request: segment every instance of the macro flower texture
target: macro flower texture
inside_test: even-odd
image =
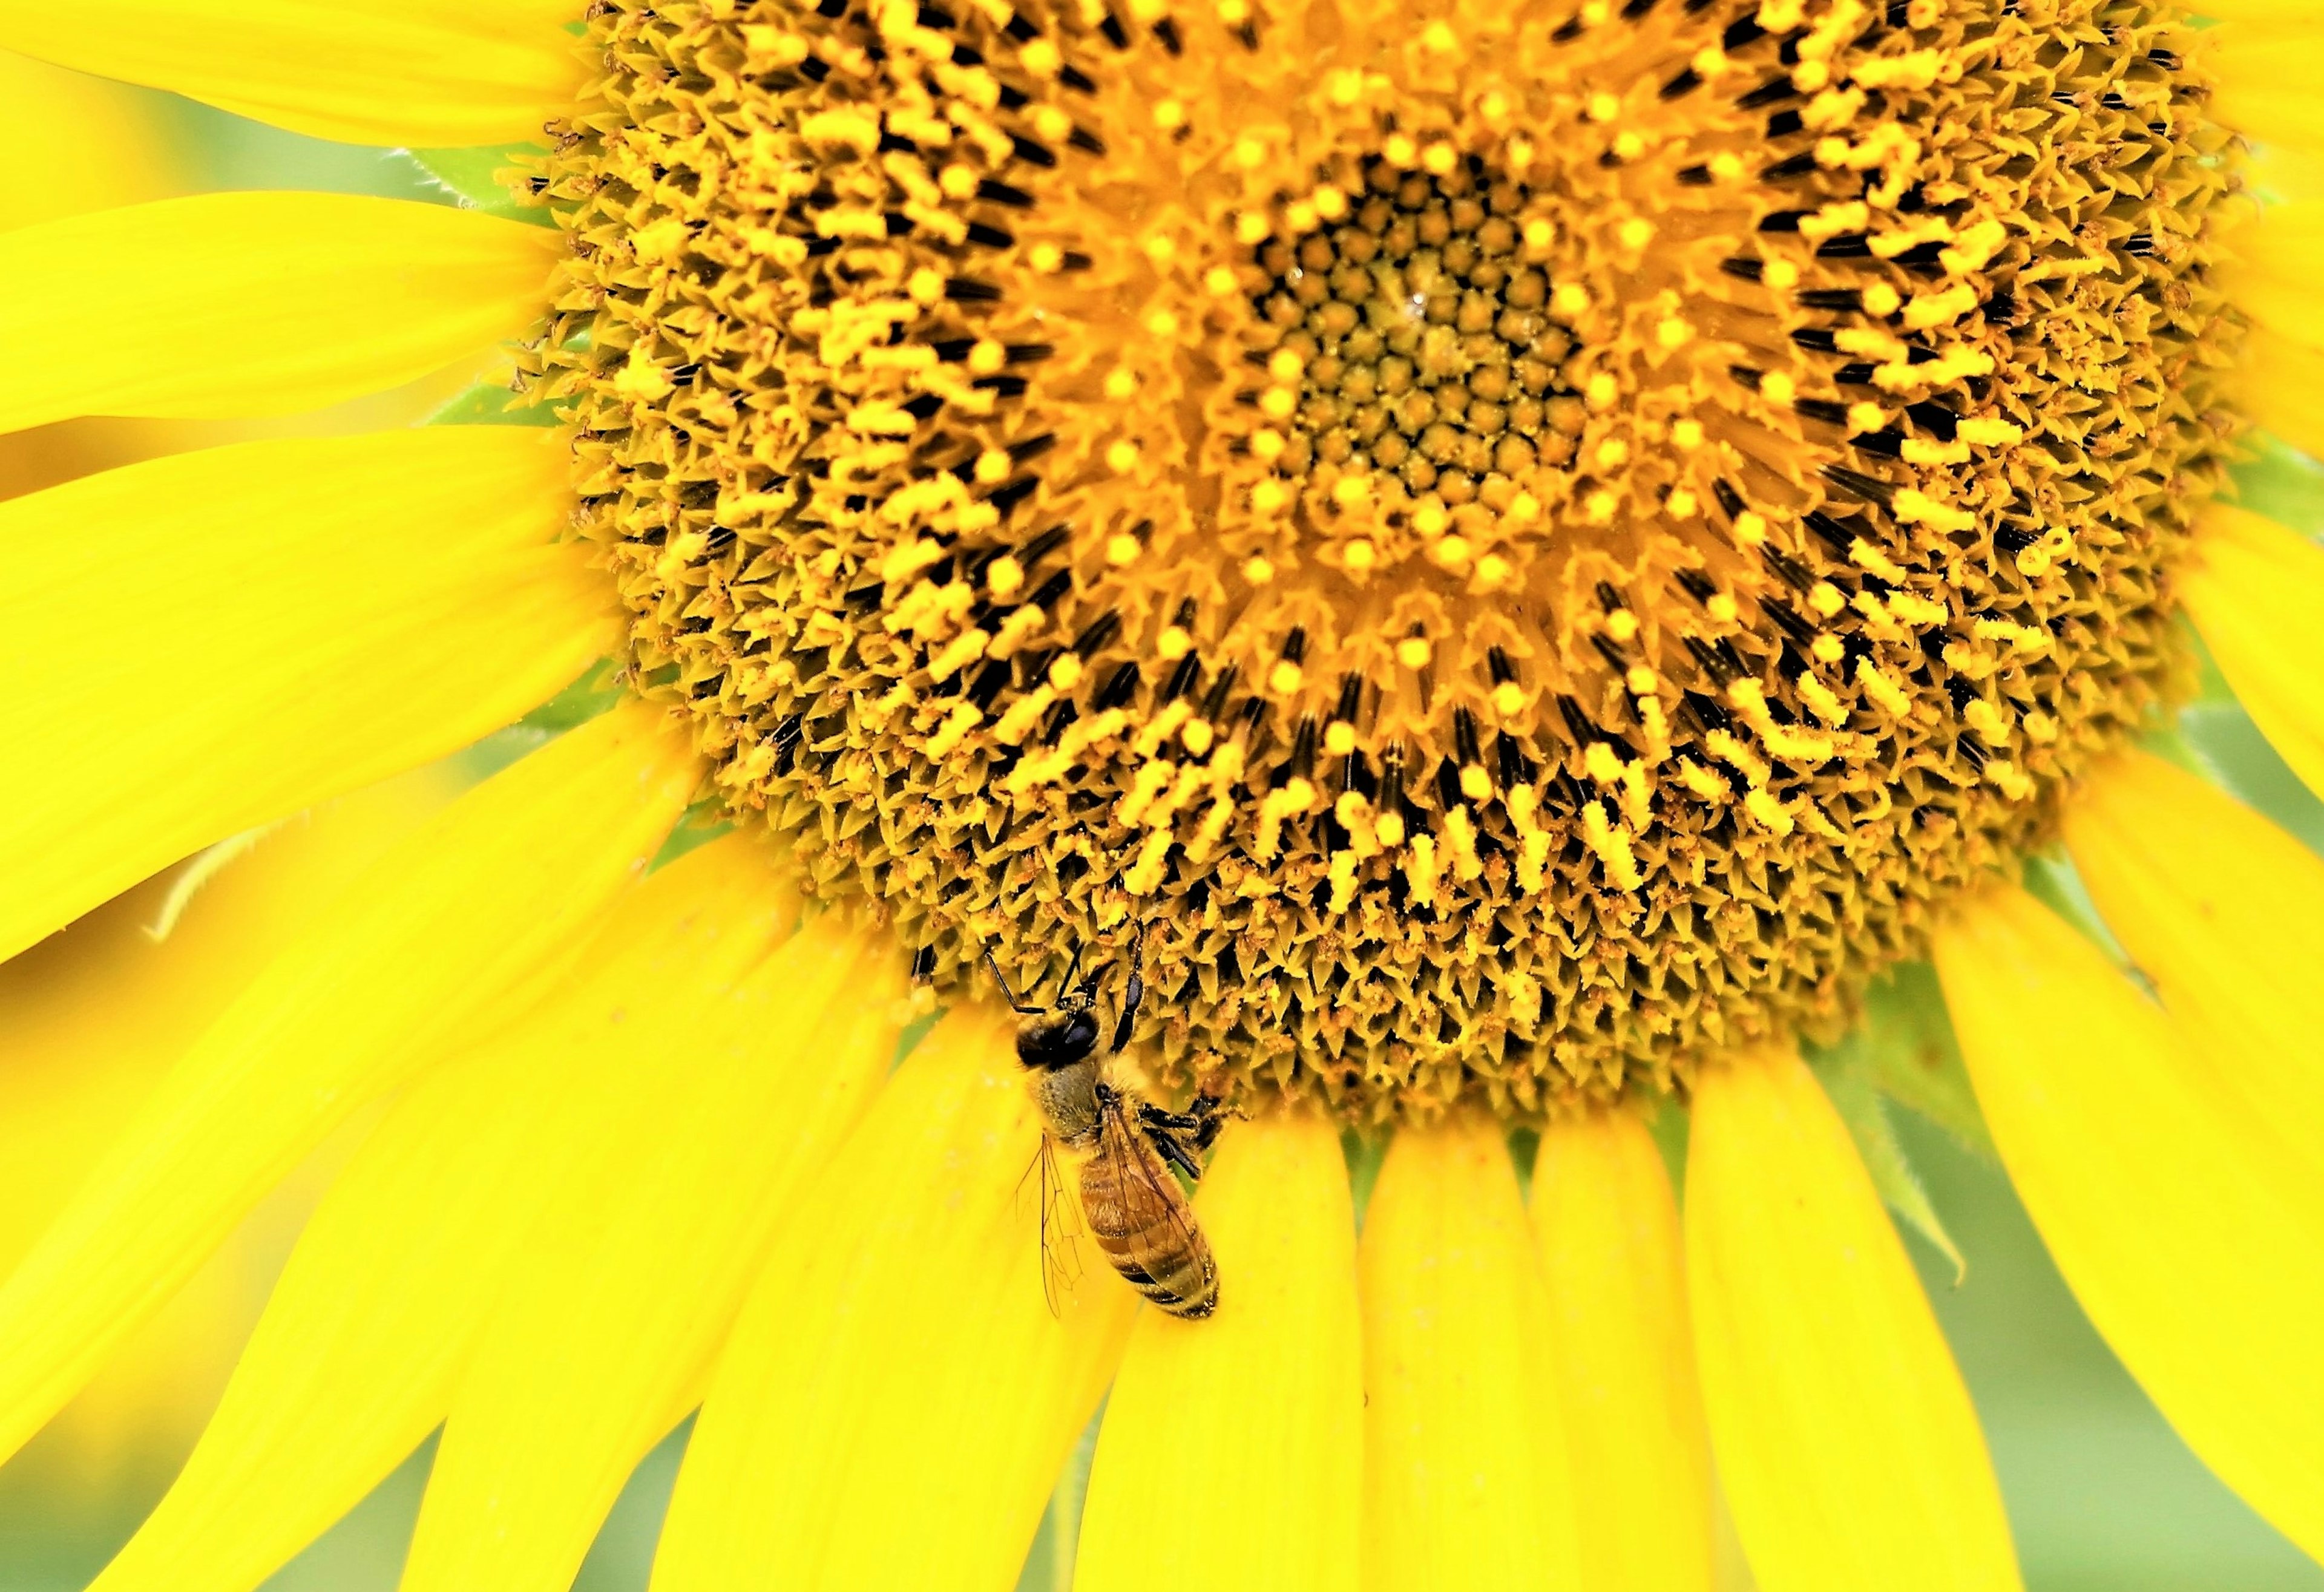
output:
[[[1766,1592],[1993,1592],[2021,1579],[1984,1435],[1888,1208],[1920,1220],[1858,1085],[1988,1139],[2089,1318],[2197,1456],[2292,1543],[2324,1557],[2324,1063],[2316,1027],[2324,861],[2205,777],[2170,715],[2220,677],[2287,765],[2324,791],[2324,551],[2237,499],[2232,471],[2260,450],[2324,450],[2322,9],[2299,0],[0,0],[0,43],[327,140],[408,149],[471,202],[216,192],[52,220],[0,235],[0,423],[289,415],[501,354],[507,375],[410,429],[235,443],[127,465],[3,503],[0,954],[14,955],[183,858],[185,887],[337,847],[300,923],[241,978],[0,1289],[0,1449],[20,1448],[294,1169],[340,1155],[199,1444],[97,1588],[247,1592],[442,1429],[401,1585],[562,1592],[638,1459],[697,1410],[653,1565],[653,1589],[1011,1587],[1069,1457],[1102,1404],[1072,1555],[1076,1587],[1710,1589],[1720,1509]],[[1215,1263],[1206,1315],[1096,1238],[1095,1160],[1056,1134],[1014,1042],[1088,996],[1085,1042],[1165,1214]],[[1941,990],[1960,1072],[1813,1070],[1903,979]]]

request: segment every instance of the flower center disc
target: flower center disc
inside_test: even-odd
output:
[[[1520,223],[1532,206],[1527,189],[1463,162],[1441,179],[1373,159],[1363,163],[1361,190],[1334,205],[1343,218],[1295,240],[1269,239],[1258,254],[1272,282],[1259,313],[1280,334],[1260,407],[1280,423],[1281,451],[1270,461],[1292,480],[1318,475],[1319,465],[1360,483],[1376,473],[1451,507],[1476,502],[1480,485],[1498,478],[1532,483],[1537,464],[1570,465],[1584,417],[1579,395],[1560,383],[1575,340],[1550,312],[1551,288],[1540,263],[1525,260]]]
[[[575,252],[540,363],[546,387],[574,404],[583,511],[631,605],[633,677],[690,705],[726,800],[794,848],[815,888],[871,896],[943,987],[964,988],[991,947],[1015,980],[1143,938],[1158,1072],[1320,1095],[1356,1120],[1431,1114],[1464,1094],[1520,1115],[1569,1094],[1666,1085],[1707,1051],[1785,1029],[1828,1032],[1951,890],[2042,838],[2062,784],[2134,729],[2172,679],[2167,575],[2233,430],[2211,388],[2233,343],[2204,275],[2209,212],[2232,179],[2159,13],[2098,0],[1628,0],[1412,10],[1353,1],[826,0],[819,6],[604,0],[590,23],[609,69],[547,173]]]

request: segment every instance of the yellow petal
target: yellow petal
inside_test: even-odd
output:
[[[663,1090],[651,1056],[683,1051],[695,1009],[715,1004],[737,946],[763,948],[790,911],[747,856],[718,855],[733,840],[690,854],[622,898],[592,939],[585,968],[503,1042],[426,1074],[354,1156],[309,1223],[209,1427],[170,1493],[97,1584],[106,1591],[245,1592],[366,1494],[443,1419],[479,1328],[517,1262],[540,1241],[534,1218],[555,1189],[602,1164]]]
[[[1706,1066],[1697,1082],[1687,1176],[1684,1232],[1702,1393],[1722,1482],[1756,1578],[1765,1592],[1999,1592],[2020,1585],[2007,1527],[1976,1415],[1903,1246],[1839,1116],[1794,1051],[1771,1046]]]
[[[252,975],[300,933],[377,855],[455,795],[458,785],[440,765],[358,793],[273,832],[185,904],[172,932],[158,943],[148,931],[176,886],[168,877],[119,898],[0,968],[0,1275],[14,1265],[134,1114],[159,1078]],[[72,1474],[98,1487],[159,1456],[182,1457],[208,1420],[263,1303],[251,1280],[280,1262],[282,1214],[310,1207],[318,1186],[294,1174],[148,1322],[124,1340],[43,1436],[42,1474]]]
[[[363,1496],[445,1418],[477,1336],[503,1287],[542,1240],[536,1217],[556,1191],[600,1169],[665,1091],[656,1062],[687,1050],[698,1011],[715,1006],[738,960],[763,951],[794,906],[733,840],[692,853],[622,899],[593,938],[581,970],[502,1043],[428,1073],[358,1153],[309,1224],[211,1424],[173,1489],[97,1584],[108,1592],[245,1592]]]
[[[532,1043],[443,1067],[414,1087],[343,1171],[302,1234],[217,1410],[173,1487],[91,1589],[244,1592],[274,1570],[369,1491],[441,1421],[477,1324],[526,1231],[566,1141],[542,1118],[577,1090],[595,1104],[603,1084],[562,1047]]]
[[[2258,1121],[2280,1132],[2297,1152],[2324,1164],[2324,1057],[2315,1035],[2324,1007],[2324,860],[2210,784],[2150,755],[2134,752],[2089,782],[2068,806],[2066,835],[2075,863],[2103,918],[2186,1034],[2215,1062],[2212,1082],[2246,1099]]]
[[[186,903],[171,933],[159,937],[152,930],[176,882],[167,876],[119,898],[1,965],[0,969],[0,1272],[15,1265],[172,1063],[248,981],[384,851],[456,794],[457,783],[439,765],[355,793],[272,832]]]
[[[684,1022],[650,1047],[631,1045],[632,1067],[660,1083],[590,1174],[562,1192],[531,1238],[450,1411],[401,1583],[403,1592],[490,1586],[499,1592],[566,1592],[630,1470],[700,1395],[700,1381],[760,1266],[775,1221],[807,1196],[807,1185],[884,1081],[896,1049],[901,965],[891,943],[866,940],[826,912],[779,953],[697,997]]]
[[[1197,1213],[1219,1264],[1220,1303],[1213,1318],[1192,1322],[1143,1311],[1108,1403],[1089,1483],[1074,1587],[1081,1592],[1352,1592],[1358,1585],[1364,1464],[1362,1360],[1352,1208],[1338,1136],[1322,1117],[1296,1111],[1230,1126],[1197,1197]],[[1102,1274],[1082,1282],[1083,1293],[1113,1282]]]
[[[1365,1385],[1363,1586],[1378,1592],[1421,1592],[1440,1587],[1580,1586],[1576,1529],[1566,1450],[1547,1359],[1547,1306],[1513,1166],[1497,1124],[1467,1115],[1441,1127],[1405,1129],[1391,1144],[1369,1206],[1359,1254]]]
[[[584,69],[574,42],[535,0],[412,6],[380,0],[113,0],[101,13],[34,0],[0,0],[0,45],[77,69],[171,91],[298,132],[350,143],[436,147],[526,142],[540,138],[544,122],[569,109]]]
[[[426,20],[432,24],[475,30],[480,16],[495,32],[505,33],[547,29],[571,30],[586,10],[577,14],[572,0],[485,0],[482,6],[465,0],[407,0],[393,9],[405,17]]]
[[[1715,1563],[1710,1457],[1688,1318],[1680,1219],[1660,1150],[1635,1111],[1591,1109],[1553,1121],[1544,1130],[1534,1175],[1533,1214],[1551,1303],[1548,1341],[1569,1452],[1585,1587],[1631,1592],[1710,1592]]]
[[[2270,742],[2310,789],[2324,794],[2324,629],[2315,622],[2324,607],[2324,548],[2255,513],[2217,503],[2207,511],[2199,529],[2196,555],[2181,576],[2181,590],[2186,608],[2230,686]]]
[[[676,1485],[653,1574],[655,1592],[773,1587],[1008,1588],[1013,1585],[1056,1473],[1098,1400],[1119,1354],[1135,1296],[1098,1268],[1053,1316],[1043,1298],[1038,1212],[1027,1181],[1038,1137],[1009,1027],[984,1010],[955,1010],[897,1072],[829,1169],[797,1199],[714,1375]]]
[[[2280,336],[2305,348],[2324,352],[2324,327],[2313,313],[2312,287],[2315,260],[2324,255],[2324,201],[2301,198],[2266,206],[2225,240],[2231,260],[2221,271],[2220,279],[2236,305],[2253,317],[2263,330],[2256,335]],[[2289,48],[2282,40],[2255,41],[2261,50]],[[2313,109],[2300,108],[2285,114],[2312,118]],[[2311,44],[2297,52],[2312,60],[2318,53]],[[2246,113],[2253,113],[2255,96],[2246,97]]]
[[[2276,23],[2313,17],[2312,0],[2205,0],[2200,13],[2202,16],[2239,23]]]
[[[0,955],[10,954],[143,877],[207,844],[456,750],[518,716],[576,676],[616,635],[605,582],[576,548],[550,545],[571,502],[558,446],[531,428],[484,427],[252,444],[152,461],[0,504],[0,537],[11,577],[0,598],[0,784],[10,795],[0,813]]]
[[[0,1452],[12,1452],[68,1398],[115,1340],[162,1300],[267,1190],[347,1115],[540,986],[577,948],[576,934],[605,901],[637,877],[686,804],[699,775],[694,757],[658,712],[638,704],[604,715],[471,791],[383,859],[314,931],[258,977],[188,1054],[0,1293]]]
[[[137,91],[0,51],[0,230],[38,224],[84,211],[163,198],[185,179],[155,106]]]
[[[2276,18],[2237,21],[2204,38],[2203,70],[2216,87],[2205,112],[2220,124],[2272,146],[2294,151],[2313,151],[2324,146],[2324,115],[2314,101],[2314,86],[2324,78],[2324,38],[2312,6]]]
[[[394,386],[521,334],[542,313],[549,269],[563,243],[555,231],[450,207],[331,193],[221,192],[111,210],[0,235],[0,341],[11,353],[0,373],[0,430],[18,429],[79,415],[214,418],[289,414]]]
[[[2279,337],[2263,335],[2247,339],[2237,381],[2246,409],[2256,421],[2287,443],[2314,457],[2324,457],[2324,354]]]
[[[1972,1082],[2005,1166],[2056,1262],[2093,1323],[2193,1450],[2258,1512],[2312,1556],[2324,1557],[2324,1367],[2316,1352],[2316,1325],[2324,1312],[2324,1188],[2258,1128],[2159,1012],[2085,938],[2021,890],[1997,889],[1972,903],[1935,938],[1935,958]]]

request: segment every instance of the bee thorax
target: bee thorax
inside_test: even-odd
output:
[[[1033,1072],[1029,1080],[1032,1096],[1046,1135],[1063,1145],[1080,1149],[1094,1140],[1100,1129],[1102,1110],[1096,1066],[1093,1061],[1061,1068]]]

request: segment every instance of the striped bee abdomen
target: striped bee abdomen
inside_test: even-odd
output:
[[[1211,1249],[1195,1219],[1188,1198],[1160,1157],[1124,1111],[1118,1097],[1106,1090],[1097,1144],[1079,1168],[1082,1202],[1090,1234],[1107,1260],[1139,1293],[1164,1311],[1186,1319],[1211,1315],[1217,1302],[1217,1274]]]

